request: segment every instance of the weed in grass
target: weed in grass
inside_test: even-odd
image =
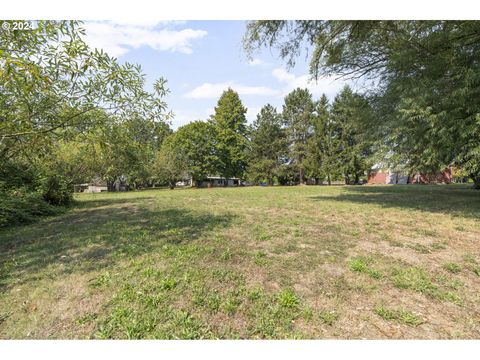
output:
[[[95,313],[88,313],[75,320],[75,323],[78,325],[83,325],[89,323],[93,321],[97,318],[97,314]]]
[[[6,319],[7,321],[8,317],[12,314],[8,313],[0,313],[0,326]]]
[[[207,309],[210,313],[216,313],[219,311],[222,304],[222,297],[220,293],[216,290],[211,290],[204,288],[200,290],[195,292],[192,297],[192,303],[197,306],[203,308]]]
[[[268,261],[266,252],[262,251],[258,251],[255,253],[255,257],[254,260],[255,264],[262,266],[262,265],[266,265]]]
[[[468,263],[473,264],[477,264],[477,263],[476,259],[474,255],[470,253],[468,253],[463,255],[463,260]]]
[[[227,249],[222,253],[221,258],[221,259],[226,261],[232,259],[232,252],[229,248]]]
[[[426,254],[431,253],[431,249],[428,247],[422,244],[416,243],[410,243],[412,244],[408,244],[407,246],[412,249],[419,253],[424,254]]]
[[[395,247],[403,248],[404,247],[404,243],[400,241],[396,240],[391,240],[389,241],[388,241],[390,246]]]
[[[431,293],[436,292],[437,288],[431,281],[429,277],[424,270],[418,268],[412,267],[396,269],[393,270],[393,278],[394,286],[405,289],[412,289],[424,293]]]
[[[174,288],[177,284],[177,282],[175,279],[171,278],[164,278],[166,279],[162,279],[159,284],[159,288],[162,290],[170,290]]]
[[[224,302],[222,307],[224,312],[229,315],[234,315],[241,303],[241,301],[236,294],[229,294],[227,297],[226,301]]]
[[[276,339],[288,336],[290,338],[292,337],[293,327],[295,320],[299,315],[298,308],[284,307],[278,304],[275,304],[269,296],[263,303],[257,305],[254,309],[250,309],[249,316],[252,324],[248,329],[249,335],[257,336],[261,338],[272,338]]]
[[[350,288],[360,293],[369,294],[373,293],[374,291],[378,289],[378,286],[375,284],[367,284],[359,283],[355,283],[350,285]]]
[[[395,287],[403,289],[409,289],[423,294],[429,297],[442,301],[449,301],[460,305],[463,301],[460,296],[452,292],[441,289],[433,283],[429,275],[422,269],[414,267],[407,267],[409,268],[394,269],[392,273],[392,279]]]
[[[443,275],[439,275],[435,279],[437,283],[442,285],[443,287],[454,290],[458,290],[465,286],[464,285],[464,284],[461,280],[457,279],[451,279]]]
[[[247,291],[247,299],[251,301],[255,301],[259,299],[263,296],[264,292],[263,289],[259,288],[254,288]]]
[[[478,276],[480,276],[480,266],[478,265],[472,267],[472,271]]]
[[[417,230],[416,228],[416,233],[423,236],[434,237],[438,236],[438,232],[432,229],[426,229],[418,228]]]
[[[383,240],[390,243],[391,242],[392,242],[392,238],[390,234],[382,232],[382,233],[379,234],[382,240]],[[371,228],[366,226],[366,230],[369,232],[373,231],[372,230]],[[393,241],[393,242],[397,242],[398,241]]]
[[[244,282],[244,276],[240,272],[227,268],[221,268],[219,269],[215,269],[211,272],[212,276],[212,278],[217,280],[221,283],[225,283],[240,284]]]
[[[463,259],[467,264],[467,268],[472,271],[472,272],[478,276],[480,276],[480,266],[476,260],[475,256],[473,254],[469,253],[465,254],[464,253]]]
[[[304,237],[305,233],[303,230],[299,229],[295,228],[297,229],[294,229],[293,234],[295,237]]]
[[[207,330],[199,320],[187,311],[183,310],[175,312],[174,316],[173,327],[180,336],[174,336],[174,338],[179,338],[189,340],[197,339],[201,339],[207,337],[209,331]]]
[[[331,326],[335,323],[334,322],[338,320],[339,316],[335,311],[333,311],[327,312],[323,311],[318,313],[318,317],[322,323]]]
[[[448,262],[450,263],[445,263],[443,266],[444,269],[452,273],[458,273],[461,271],[461,267],[459,264],[452,262]]]
[[[253,326],[250,326],[249,331],[251,335],[257,335],[263,338],[276,338],[277,332],[279,332],[279,319],[273,314],[272,316],[271,312],[262,312],[256,320]]]
[[[157,308],[165,299],[165,297],[161,294],[155,294],[153,295],[149,295],[145,296],[144,301],[145,304],[149,307],[153,308]]]
[[[300,304],[300,299],[291,288],[287,288],[278,293],[277,295],[277,299],[280,305],[285,308],[298,308]]]
[[[11,259],[10,259],[3,262],[0,267],[0,278],[2,277],[6,277],[11,270],[14,266],[15,265],[15,261]]]
[[[111,281],[111,276],[109,272],[107,272],[103,274],[98,276],[97,278],[93,279],[90,285],[93,287],[100,287],[108,285]]]
[[[271,236],[268,234],[264,232],[261,233],[256,236],[256,240],[259,241],[264,242],[262,241],[267,241],[271,239]]]
[[[297,246],[293,243],[292,243],[288,242],[290,243],[280,245],[276,245],[272,250],[273,253],[278,254],[283,254],[295,252],[297,250]]]
[[[402,308],[400,309],[390,309],[383,306],[379,306],[374,309],[375,313],[384,319],[388,321],[394,321],[402,323],[408,325],[413,326],[417,326],[425,322],[424,321],[412,313]]]
[[[222,303],[222,299],[220,295],[217,291],[213,291],[206,296],[205,303],[206,307],[210,312],[215,313],[219,311]]]
[[[381,272],[371,267],[372,259],[367,257],[356,257],[350,261],[350,269],[353,271],[363,273],[375,279],[380,279],[382,276]]]
[[[302,317],[307,324],[313,320],[313,314],[314,314],[312,309],[308,307],[306,307],[302,312]]]
[[[447,248],[446,244],[442,242],[437,242],[430,244],[430,247],[435,250],[443,250]]]
[[[141,271],[142,276],[147,277],[154,277],[158,275],[159,273],[159,271],[153,268],[149,267]]]

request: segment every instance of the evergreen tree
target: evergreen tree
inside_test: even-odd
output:
[[[255,182],[266,180],[269,185],[273,185],[274,178],[279,175],[280,168],[285,161],[288,148],[284,129],[282,127],[282,117],[271,104],[267,104],[261,110],[256,119],[251,127],[251,140],[249,162],[249,167],[248,171],[250,179]]]
[[[212,117],[212,121],[216,129],[217,139],[217,152],[218,158],[217,169],[220,174],[226,179],[233,177],[241,177],[244,173],[247,161],[247,148],[248,144],[247,133],[246,119],[245,115],[247,110],[243,105],[236,91],[229,89],[223,92],[215,108],[215,113]],[[226,186],[229,181],[225,181]]]
[[[331,116],[332,126],[335,126],[334,137],[334,142],[338,152],[338,160],[340,165],[340,169],[344,177],[346,184],[358,184],[361,178],[369,168],[367,160],[369,152],[368,142],[365,139],[362,124],[367,121],[368,113],[368,104],[359,94],[354,94],[348,86],[345,86],[341,92],[335,98],[332,107]]]
[[[300,184],[305,184],[305,169],[306,165],[305,161],[307,154],[307,143],[312,130],[313,110],[313,103],[312,96],[308,89],[297,88],[286,96],[282,114],[286,127],[287,134],[290,145],[290,151],[291,165],[294,165],[298,172],[298,176]]]
[[[378,116],[372,117],[369,134],[390,153],[396,156],[389,157],[412,170],[438,171],[452,164],[464,168],[480,189],[480,104],[478,100],[480,96],[480,21],[345,21],[329,20],[325,21],[252,21],[247,26],[247,32],[244,39],[245,49],[249,52],[259,47],[267,46],[279,48],[281,56],[288,59],[289,64],[293,64],[302,47],[307,43],[312,46],[310,72],[314,78],[324,75],[341,76],[352,79],[372,80],[377,86],[371,89],[374,96]]]
[[[313,131],[308,143],[307,160],[307,175],[316,179],[318,184],[318,179],[326,179],[329,185],[331,185],[332,178],[337,178],[340,171],[340,166],[338,156],[339,145],[338,130],[331,118],[330,111],[330,106],[327,98],[324,93],[318,102],[315,103],[315,115],[313,118]]]

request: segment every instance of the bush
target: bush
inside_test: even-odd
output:
[[[0,165],[0,191],[8,192],[10,190],[16,191],[20,189],[27,191],[35,191],[35,177],[36,173],[34,168],[28,166],[23,163],[19,162],[14,162],[7,160],[3,162],[3,159]]]
[[[15,192],[4,192],[0,191],[0,228],[4,228],[9,226],[32,222],[41,216],[54,215],[63,211],[63,208],[54,206],[47,203],[39,193],[31,193],[19,190]]]
[[[43,197],[49,204],[56,205],[70,205],[73,201],[73,193],[68,183],[64,177],[59,175],[50,175],[41,179],[40,182],[39,190]]]

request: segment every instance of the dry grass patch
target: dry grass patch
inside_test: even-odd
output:
[[[478,248],[480,208],[480,194],[463,186],[357,186],[347,187],[306,186],[296,187],[164,190],[78,196],[78,206],[68,213],[33,224],[0,232],[0,338],[122,338],[131,339],[274,338],[479,338],[480,330],[472,315],[480,313],[479,282],[480,270]]]

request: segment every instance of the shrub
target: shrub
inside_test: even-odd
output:
[[[39,189],[43,197],[49,204],[56,205],[70,205],[73,201],[73,193],[70,188],[68,183],[64,177],[59,175],[50,175],[41,179]]]
[[[4,228],[9,226],[16,225],[23,223],[29,223],[34,221],[41,216],[54,215],[63,211],[63,208],[56,207],[49,204],[44,200],[40,194],[36,193],[29,193],[21,191],[13,192],[0,192],[0,228]]]

